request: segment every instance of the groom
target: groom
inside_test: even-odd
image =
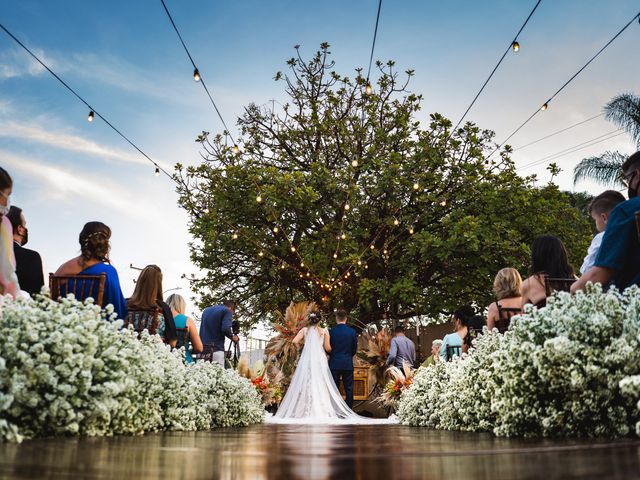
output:
[[[346,396],[346,402],[350,409],[353,407],[353,379],[354,375],[353,358],[357,350],[357,334],[354,329],[346,325],[347,317],[346,310],[339,309],[335,312],[337,325],[330,330],[330,341],[331,349],[329,365],[335,384],[339,388],[340,379],[342,379]]]

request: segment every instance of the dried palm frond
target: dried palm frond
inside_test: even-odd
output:
[[[403,362],[403,368],[401,369],[393,366],[386,370],[385,375],[387,381],[381,395],[375,400],[385,407],[394,409],[402,394],[411,387],[413,381],[414,371],[407,362]]]

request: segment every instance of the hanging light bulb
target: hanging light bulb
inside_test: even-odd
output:
[[[373,89],[370,83],[368,81],[367,84],[365,88],[365,94],[369,96],[370,95],[373,93]]]
[[[302,278],[303,278],[303,274],[299,274],[299,277]]]
[[[256,201],[257,203],[261,203],[262,202],[262,198],[260,194],[259,193],[256,197]]]
[[[383,255],[387,255],[388,254],[388,250],[386,249],[383,250]]]
[[[364,267],[366,269],[368,269],[368,264],[365,264]]]
[[[334,259],[337,259],[338,257],[338,255],[334,253],[333,256]]]
[[[519,43],[516,41],[514,41],[511,46],[513,51],[516,52],[518,52],[520,48],[520,47]]]
[[[345,204],[344,210],[346,211],[350,210],[350,206],[347,202],[347,204]]]
[[[282,264],[280,268],[283,270],[286,268],[285,264]]]
[[[291,252],[296,252],[296,249],[293,245],[291,248]]]
[[[358,260],[357,264],[360,266],[362,265],[362,261]]]
[[[310,272],[307,272],[306,275],[308,277],[310,277]]]
[[[372,245],[370,245],[370,249],[373,250],[375,249],[375,247],[372,243]]]
[[[341,239],[344,240],[346,239],[346,234],[343,233],[341,236]]]
[[[233,239],[235,240],[238,239],[238,235],[237,233],[233,233],[232,238]]]
[[[201,79],[201,77],[198,69],[196,68],[195,67],[193,74],[194,81],[199,82]]]
[[[548,102],[545,102],[540,109],[542,111],[544,111],[548,109]]]
[[[399,225],[399,221],[398,219],[394,219],[393,223],[395,226]]]
[[[419,190],[420,187],[419,182],[418,184],[417,182],[413,184],[413,189],[415,190]]]
[[[358,160],[356,159],[352,160],[351,163],[352,167],[357,167],[358,165]]]
[[[207,214],[208,214],[210,210],[209,209],[207,206],[204,210],[204,213]]]
[[[301,262],[300,265],[300,267],[304,267],[304,262]]]
[[[160,170],[159,167],[156,167],[155,170],[155,175],[157,178],[160,174]]]
[[[276,233],[278,233],[279,230],[277,226],[273,228],[273,232]]]
[[[264,254],[261,250],[258,255],[260,256],[258,257],[263,257]]]
[[[440,205],[444,207],[444,206],[448,205],[447,204],[446,200],[444,200],[440,202]]]
[[[232,146],[232,151],[234,154],[238,154],[240,152],[239,148],[235,143],[233,147]]]
[[[409,234],[412,235],[414,234],[414,229],[412,228],[409,229]]]
[[[95,114],[93,110],[92,109],[89,113],[87,118],[88,122],[93,122],[94,120]]]

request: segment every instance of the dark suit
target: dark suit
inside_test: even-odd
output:
[[[16,272],[21,290],[28,292],[32,296],[39,293],[44,284],[42,260],[38,252],[24,248],[14,241],[14,251],[16,262]]]
[[[346,396],[346,403],[351,409],[353,406],[353,357],[357,351],[357,334],[354,329],[344,324],[339,324],[330,330],[330,337],[331,351],[329,365],[336,386],[339,386],[340,379],[342,379]]]

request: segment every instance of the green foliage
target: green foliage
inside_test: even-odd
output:
[[[191,280],[204,306],[228,296],[238,299],[247,320],[253,321],[279,308],[282,312],[291,300],[315,300],[325,312],[342,304],[364,323],[377,322],[386,314],[399,319],[420,315],[436,316],[472,299],[486,305],[492,300],[492,278],[501,267],[514,266],[526,273],[530,245],[535,235],[546,233],[560,235],[578,266],[589,242],[589,225],[556,186],[533,187],[534,177],[520,178],[516,173],[507,150],[489,162],[484,154],[494,148],[493,133],[469,123],[452,133],[450,121],[436,112],[424,126],[418,119],[421,97],[406,89],[413,71],[398,76],[393,62],[378,65],[380,75],[372,95],[365,95],[366,80],[358,69],[354,78],[334,72],[327,44],[308,62],[298,56],[288,61],[289,74],[276,74],[276,81],[283,82],[289,101],[277,109],[249,104],[239,121],[243,142],[237,155],[222,135],[211,137],[206,131],[196,140],[202,144],[206,161],[198,166],[178,170],[180,201],[191,217],[190,231],[196,240],[191,246],[192,260],[206,273]]]

